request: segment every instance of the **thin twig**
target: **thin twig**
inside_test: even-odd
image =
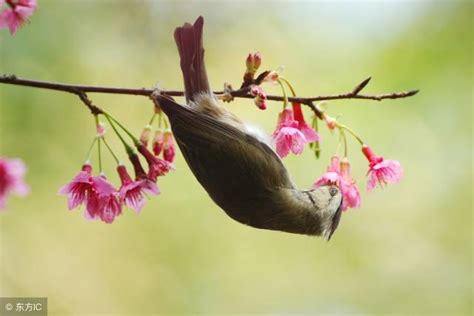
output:
[[[102,109],[94,105],[91,100],[87,97],[86,93],[81,91],[75,91],[77,92],[72,92],[74,93],[78,95],[78,96],[81,100],[89,109],[93,115],[103,114],[104,113]]]
[[[93,105],[87,97],[85,93],[103,93],[150,96],[156,89],[106,87],[82,85],[76,85],[34,80],[17,78],[15,75],[4,75],[0,77],[0,83],[31,87],[54,90],[72,93],[78,95],[94,114],[101,113],[101,110]],[[310,97],[288,97],[288,101],[308,105],[319,118],[322,114],[322,111],[312,103],[317,101],[348,99],[363,99],[380,101],[386,99],[395,99],[409,97],[417,94],[420,90],[415,90],[374,95],[368,95],[360,94],[360,91],[364,89],[369,82],[371,77],[363,81],[354,88],[351,92],[333,95],[325,95]],[[247,87],[242,89],[226,91],[214,91],[213,93],[217,95],[222,95],[226,94],[236,98],[255,98],[249,92],[249,88]],[[176,90],[161,90],[161,94],[178,97],[184,96],[184,92]],[[284,101],[284,96],[267,95],[267,100],[276,101]]]

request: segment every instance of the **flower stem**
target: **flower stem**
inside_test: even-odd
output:
[[[134,144],[140,144],[140,141],[127,129],[117,120],[111,115],[109,113],[105,112],[103,114],[109,119],[109,123],[111,120],[115,123],[133,140]]]
[[[120,164],[120,161],[119,160],[109,145],[106,141],[105,138],[102,138],[102,140],[109,151],[113,157],[117,164]]]
[[[285,90],[284,86],[281,80],[279,79],[277,79],[277,81],[280,86],[282,90],[283,98],[283,104],[284,108],[286,108],[288,104],[288,97]]]
[[[360,136],[357,135],[353,130],[349,128],[345,125],[341,124],[337,124],[337,126],[341,129],[343,129],[350,133],[362,146],[364,143]]]
[[[106,118],[109,122],[112,128],[124,146],[127,153],[128,154],[132,154],[134,151],[132,147],[124,140],[122,136],[118,131],[113,122],[109,116],[105,115]]]
[[[96,137],[95,136],[89,148],[86,156],[86,160],[84,161],[90,161],[93,148],[98,138]]]
[[[99,172],[102,173],[102,165],[101,148],[101,142],[102,138],[101,137],[97,138],[98,140],[98,152],[99,168]]]
[[[162,122],[163,118],[161,112],[159,115],[158,126],[158,128],[161,128],[162,126]]]
[[[344,144],[344,157],[347,157],[348,153],[348,148],[347,139],[343,128],[340,129],[340,134],[343,140]]]
[[[296,98],[296,94],[294,89],[288,80],[280,76],[279,79],[283,81],[289,88],[294,98],[295,96]]]
[[[152,125],[156,116],[156,113],[154,113],[149,122],[149,125]]]

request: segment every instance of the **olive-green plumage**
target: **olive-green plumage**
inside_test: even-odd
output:
[[[175,30],[175,37],[181,60],[181,67],[184,79],[187,105],[180,105],[165,96],[154,96],[170,121],[173,132],[183,156],[197,179],[215,202],[232,218],[242,223],[258,228],[312,235],[321,235],[329,239],[336,228],[341,214],[340,206],[342,199],[341,194],[336,187],[322,187],[307,191],[297,189],[291,180],[288,173],[281,160],[270,146],[230,112],[220,106],[210,90],[204,63],[204,51],[202,43],[203,18],[199,17],[193,25],[187,23]]]

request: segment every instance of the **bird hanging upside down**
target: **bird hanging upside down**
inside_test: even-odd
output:
[[[186,105],[180,105],[164,95],[153,95],[156,101],[169,119],[174,135],[186,161],[197,179],[217,205],[221,207],[230,217],[239,222],[257,228],[282,231],[292,233],[322,236],[329,240],[340,222],[342,196],[337,186],[325,186],[310,190],[301,190],[296,188],[281,160],[271,147],[254,129],[249,127],[234,115],[219,105],[210,88],[205,67],[202,35],[203,25],[203,18],[199,17],[193,25],[186,23],[181,27],[176,28],[174,35],[179,53],[185,88]]]

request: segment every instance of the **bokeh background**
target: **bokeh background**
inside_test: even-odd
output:
[[[160,180],[161,196],[151,199],[140,215],[128,210],[111,225],[84,220],[82,210],[68,211],[65,197],[57,196],[57,190],[78,172],[95,131],[92,117],[76,97],[65,93],[4,85],[0,85],[0,155],[23,158],[29,168],[27,179],[33,193],[26,199],[12,198],[0,217],[0,296],[48,296],[50,315],[122,314],[127,315],[199,313],[213,315],[262,314],[467,315],[472,313],[472,125],[473,88],[472,71],[473,6],[469,1],[299,2],[188,2],[80,0],[39,0],[40,8],[28,24],[13,37],[5,29],[0,32],[0,72],[41,80],[113,86],[179,88],[183,87],[173,35],[173,28],[202,14],[206,18],[205,31],[206,63],[213,88],[220,89],[225,81],[239,86],[247,52],[261,51],[264,70],[285,66],[284,76],[294,83],[297,93],[304,96],[345,92],[370,75],[374,79],[365,90],[368,94],[417,88],[422,91],[416,97],[381,102],[358,100],[329,101],[327,111],[359,132],[381,155],[402,161],[405,171],[403,182],[369,194],[365,192],[366,163],[356,142],[351,141],[349,155],[362,192],[362,207],[345,213],[338,231],[329,243],[317,238],[253,229],[234,222],[212,203],[179,155],[176,171]],[[90,95],[94,102],[113,113],[137,134],[150,118],[152,106],[145,97]],[[318,162],[308,149],[302,156],[284,159],[298,186],[309,187],[323,172],[337,145],[338,137],[323,130],[322,157]],[[266,112],[259,111],[250,100],[236,100],[227,107],[244,119],[261,126],[271,133],[281,104],[272,103]],[[113,160],[106,154],[105,171],[117,183]],[[126,156],[111,132],[108,139],[124,160]],[[269,92],[280,93],[275,87],[268,87]]]

